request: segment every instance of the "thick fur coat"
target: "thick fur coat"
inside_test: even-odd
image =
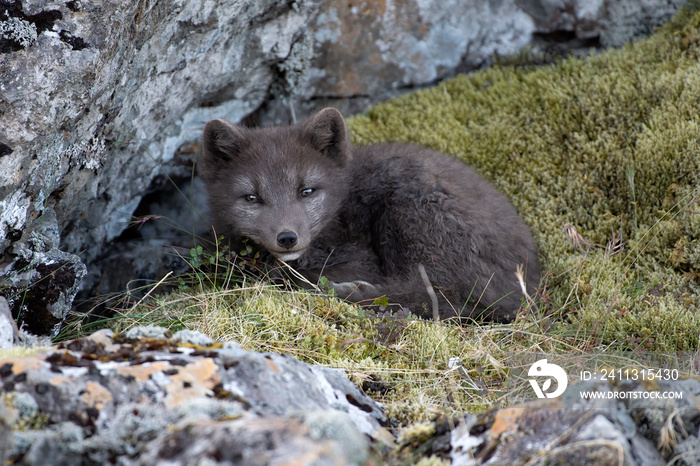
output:
[[[418,269],[421,264],[438,298],[440,318],[483,316],[501,321],[511,320],[521,305],[523,296],[515,272],[520,264],[525,272],[529,293],[539,284],[540,274],[533,237],[506,197],[459,160],[421,147],[395,143],[351,149],[344,120],[336,109],[324,109],[299,126],[249,129],[218,120],[209,121],[203,132],[200,172],[207,186],[215,233],[225,235],[237,248],[245,238],[271,255],[286,262],[313,282],[325,275],[341,297],[368,305],[381,295],[423,317],[432,317],[433,310],[427,285]]]

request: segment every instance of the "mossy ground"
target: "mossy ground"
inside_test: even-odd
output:
[[[453,79],[375,107],[348,121],[355,145],[387,141],[405,141],[425,145],[464,160],[508,195],[536,237],[544,276],[534,307],[530,305],[512,325],[496,325],[483,322],[464,326],[423,321],[406,316],[376,316],[324,295],[281,289],[255,282],[223,288],[199,273],[179,291],[145,301],[116,320],[118,330],[144,322],[202,330],[214,338],[239,341],[246,349],[289,353],[311,362],[340,368],[385,405],[398,426],[423,420],[444,412],[478,411],[507,404],[518,396],[503,384],[507,374],[517,369],[514,355],[526,352],[581,353],[591,351],[695,351],[700,349],[700,142],[700,14],[686,10],[648,39],[583,59],[570,58],[545,67],[502,65]]]
[[[499,66],[468,76],[461,76],[431,88],[376,107],[349,122],[356,144],[395,140],[418,143],[464,159],[507,194],[536,236],[545,277],[542,290],[543,310],[566,313],[565,327],[596,337],[590,341],[627,349],[686,350],[698,348],[700,289],[700,45],[700,15],[684,12],[649,39],[584,59],[568,59],[554,65],[536,68]]]

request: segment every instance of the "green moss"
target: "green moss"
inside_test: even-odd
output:
[[[531,228],[539,246],[542,268],[548,272],[545,312],[566,311],[570,324],[590,332],[600,344],[619,343],[622,348],[634,348],[632,341],[650,341],[642,329],[652,324],[654,336],[652,350],[697,349],[700,320],[693,311],[700,305],[700,201],[700,120],[697,113],[700,106],[700,14],[685,11],[651,38],[586,59],[571,58],[545,67],[526,69],[502,66],[455,78],[430,89],[420,91],[372,108],[365,114],[348,121],[356,145],[395,140],[416,143],[456,156],[472,166],[507,194]],[[564,225],[570,225],[589,246],[574,247]],[[657,287],[663,288],[663,297],[654,296]],[[639,291],[635,294],[626,292],[631,286]],[[621,252],[611,248],[622,243]]]

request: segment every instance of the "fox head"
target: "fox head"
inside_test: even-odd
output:
[[[347,194],[347,168],[351,155],[347,131],[343,117],[337,109],[327,108],[317,113],[300,126],[252,129],[234,125],[218,119],[207,122],[203,132],[201,157],[199,165],[200,173],[207,186],[215,232],[236,239],[247,238],[281,260],[295,260],[303,255],[314,238],[335,215]]]

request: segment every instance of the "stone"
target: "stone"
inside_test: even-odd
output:
[[[28,228],[24,230],[21,240],[13,244],[0,261],[0,275],[5,277],[0,287],[0,291],[9,305],[13,317],[22,331],[33,335],[56,336],[60,330],[63,321],[70,311],[81,282],[87,271],[85,266],[78,256],[60,250],[57,224],[54,212],[48,209],[43,218],[43,222],[33,224],[37,229]]]
[[[405,90],[428,85],[455,74],[459,70],[474,69],[491,61],[494,56],[516,53],[529,43],[535,27],[531,17],[511,0],[464,2],[458,0],[389,2],[373,0],[349,1],[324,2],[309,26],[309,31],[294,45],[288,58],[280,64],[282,78],[279,84],[281,96],[287,98],[298,113],[307,114],[322,105],[336,106],[346,113],[362,111],[370,104],[397,95]],[[289,122],[289,115],[281,108],[269,113],[266,124]]]
[[[654,28],[666,22],[687,1],[681,0],[658,1],[654,0],[623,0],[615,1],[597,0],[589,1],[567,0],[514,0],[518,6],[529,13],[534,21],[536,34],[550,42],[570,42],[584,48],[599,45],[603,47],[620,47],[633,38],[653,33]]]
[[[202,458],[209,458],[212,464],[269,465],[287,461],[292,464],[329,465],[365,465],[364,460],[369,456],[367,442],[360,436],[362,448],[361,454],[353,457],[358,452],[348,449],[348,442],[335,439],[316,439],[311,436],[309,427],[295,419],[276,417],[266,417],[262,419],[238,420],[219,422],[200,422],[196,424],[181,423],[175,426],[149,444],[147,451],[132,464],[139,465],[166,464],[179,465],[201,464]],[[360,434],[351,428],[356,437]]]
[[[394,440],[383,425],[387,420],[380,406],[351,383],[342,372],[310,365],[289,356],[248,352],[236,345],[210,341],[209,346],[195,349],[150,328],[135,328],[130,338],[103,331],[22,357],[0,357],[0,381],[6,396],[0,398],[0,453],[5,452],[5,460],[29,465],[62,464],[188,464],[272,464],[276,461],[309,464],[370,464],[374,449]],[[204,343],[208,338],[190,331],[182,336]]]
[[[203,1],[169,5],[140,5],[129,2],[108,3],[84,1],[73,4],[17,2],[14,17],[30,18],[29,10],[56,18],[38,28],[38,38],[32,45],[5,56],[0,67],[3,120],[0,139],[12,151],[0,159],[0,196],[7,205],[3,210],[0,240],[7,240],[7,229],[19,230],[51,204],[56,212],[65,250],[76,253],[91,241],[99,245],[118,236],[156,173],[172,174],[178,160],[172,160],[176,150],[183,142],[197,139],[199,126],[217,114],[237,122],[257,107],[263,99],[274,74],[270,64],[280,60],[302,30],[304,22],[314,13],[317,1],[300,2],[296,11],[271,1],[261,2],[230,0],[217,5]],[[90,248],[83,256],[87,263],[100,254],[100,248]],[[76,47],[64,38],[65,34],[81,39],[85,47]],[[278,23],[291,25],[283,31],[271,26]]]
[[[662,465],[675,455],[682,453],[688,454],[690,446],[698,443],[697,417],[700,413],[694,401],[700,384],[692,378],[659,382],[658,387],[642,380],[620,384],[595,376],[591,380],[575,383],[560,398],[529,401],[487,413],[463,416],[456,427],[449,433],[451,446],[450,457],[453,464],[473,465],[480,464],[508,464],[537,463],[577,465],[593,464]],[[687,420],[679,424],[669,423],[669,419],[677,415],[679,420],[681,410]],[[602,397],[585,399],[580,394],[594,392],[603,393]],[[682,393],[680,399],[667,396],[671,392]]]
[[[4,349],[8,349],[12,347],[19,336],[19,333],[8,304],[4,297],[0,296],[0,350]]]
[[[13,433],[12,428],[17,420],[17,413],[12,407],[8,407],[5,403],[0,402],[0,461],[6,464],[9,457],[10,450]]]

